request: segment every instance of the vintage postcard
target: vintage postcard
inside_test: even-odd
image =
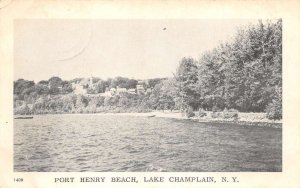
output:
[[[299,126],[297,114],[299,107],[299,33],[299,1],[193,1],[187,2],[175,1],[13,1],[0,1],[1,76],[0,113],[0,187],[185,187],[299,187]]]

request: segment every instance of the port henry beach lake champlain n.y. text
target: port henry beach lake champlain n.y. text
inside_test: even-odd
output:
[[[282,172],[282,19],[218,19],[170,19],[144,20],[140,19],[116,20],[95,19],[91,20],[65,20],[19,19],[14,22],[14,72],[13,95],[14,114],[13,131],[13,172]],[[186,181],[183,179],[170,177],[170,181]],[[202,181],[209,181],[214,179],[197,177]]]

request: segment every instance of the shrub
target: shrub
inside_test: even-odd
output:
[[[186,111],[186,115],[188,118],[196,116],[195,115],[195,113],[194,113],[192,108],[190,108]]]
[[[201,108],[200,107],[198,114],[199,117],[203,117],[207,116],[207,113]]]
[[[272,101],[273,102],[269,104],[266,109],[266,115],[268,119],[274,120],[278,120],[282,119],[282,105],[280,100],[276,99]]]
[[[15,114],[27,115],[32,113],[31,112],[31,111],[27,104],[23,104],[22,106],[15,108]]]
[[[213,112],[211,115],[212,118],[222,118],[222,112]]]
[[[227,110],[226,107],[223,112],[223,115],[225,119],[233,119],[231,118],[236,119],[238,118],[238,111],[234,109]]]
[[[212,111],[215,112],[221,112],[222,110],[217,106],[213,106]]]

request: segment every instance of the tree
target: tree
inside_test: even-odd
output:
[[[175,99],[178,93],[178,89],[177,87],[174,79],[169,79],[163,81],[158,84],[156,84],[152,92],[149,96],[146,95],[142,101],[144,105],[150,108],[150,106],[154,107],[155,109],[170,110],[168,109],[173,110],[175,107]],[[148,101],[150,102],[146,102],[146,100]]]
[[[105,83],[105,81],[101,80],[99,80],[95,85],[95,93],[104,93],[105,92],[105,88],[107,87]]]
[[[49,82],[50,81],[44,80],[42,80],[38,82],[38,84],[43,85],[44,85],[48,86]]]
[[[167,79],[165,78],[155,78],[153,79],[149,79],[148,82],[150,88],[153,88],[162,81]]]
[[[200,105],[200,94],[198,90],[197,84],[198,80],[198,69],[197,62],[192,58],[183,58],[180,62],[179,66],[175,75],[175,78],[177,82],[179,91],[179,96],[181,100],[181,109],[187,109],[188,107],[192,107],[193,109],[197,109]]]
[[[39,83],[35,85],[35,91],[36,91],[38,95],[45,95],[49,94],[49,89],[47,85],[41,84],[40,85],[40,81]]]
[[[48,80],[49,82],[50,90],[50,94],[58,94],[60,90],[59,88],[60,88],[62,83],[62,79],[58,77],[52,77]]]
[[[123,77],[117,77],[113,79],[112,79],[110,84],[110,88],[114,88],[119,87],[128,89],[133,88],[135,88],[137,84],[137,80],[125,78]]]
[[[26,89],[30,88],[34,86],[34,81],[30,81],[22,79],[18,79],[18,80],[14,82],[14,94],[19,95],[21,95],[25,89]],[[22,100],[24,96],[21,96],[21,98]]]
[[[232,43],[224,43],[203,55],[199,61],[198,70],[198,82],[197,86],[201,99],[202,107],[210,109],[214,106],[222,109],[227,108],[234,108],[240,111],[246,111],[261,112],[265,110],[268,104],[272,102],[275,97],[275,87],[281,87],[282,82],[282,78],[281,74],[282,70],[282,24],[280,19],[274,22],[268,21],[264,22],[260,21],[257,25],[250,25],[239,29]]]
[[[62,81],[61,84],[62,90],[61,91],[63,94],[70,93],[74,90],[73,89],[71,83],[67,81]]]

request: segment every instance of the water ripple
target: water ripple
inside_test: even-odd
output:
[[[209,123],[201,123],[163,118],[153,118],[124,116],[100,115],[41,115],[29,120],[14,120],[14,171],[34,171],[38,172],[49,171],[63,171],[70,172],[93,171],[103,172],[108,171],[193,171],[207,171],[211,172],[224,171],[230,172],[239,171],[281,171],[282,167],[281,150],[282,145],[281,141],[282,135],[281,129],[277,129],[262,127],[253,127],[231,125],[219,126]]]

